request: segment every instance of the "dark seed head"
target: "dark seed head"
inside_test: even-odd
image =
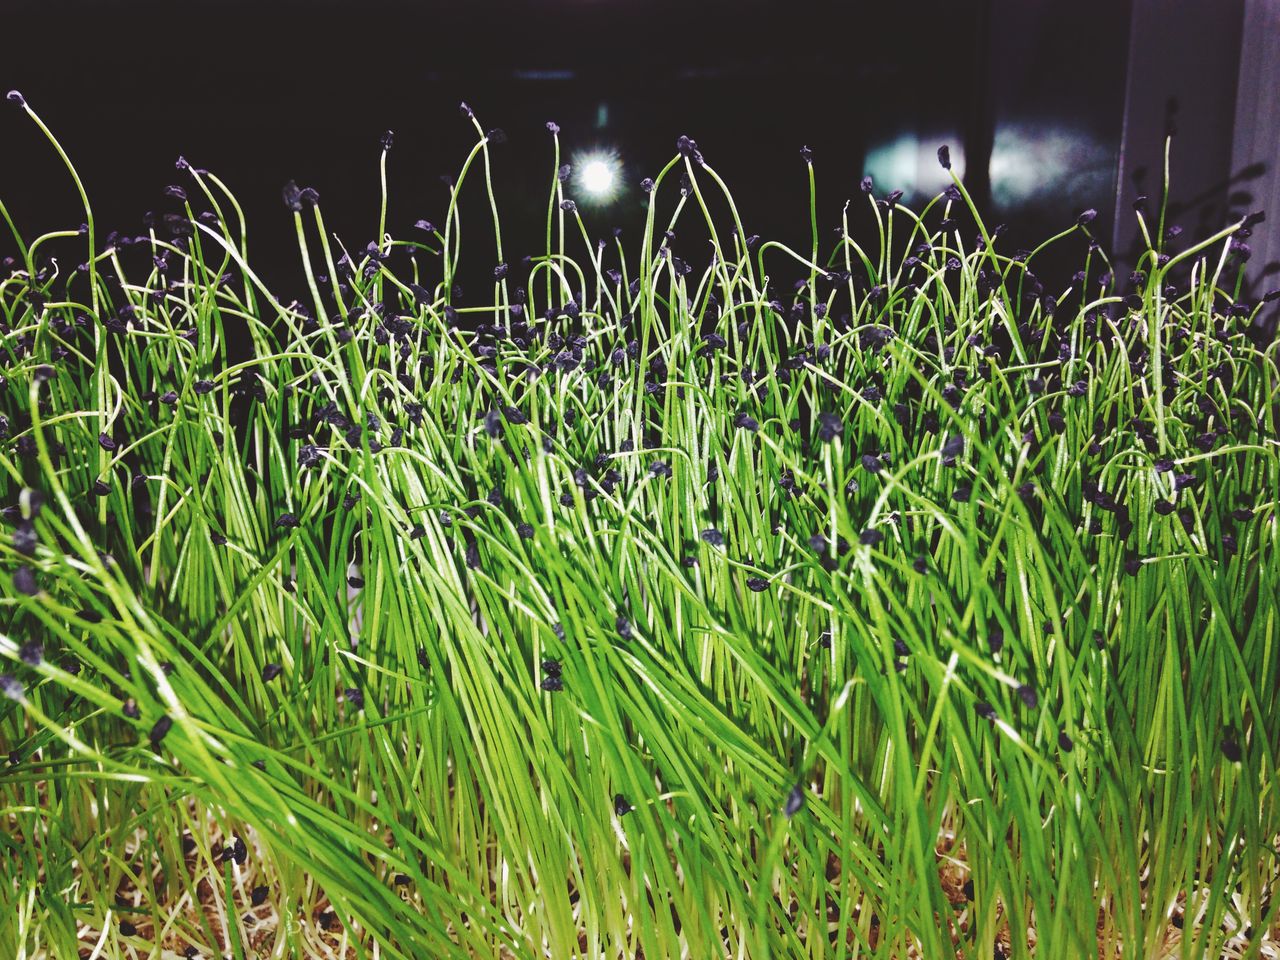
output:
[[[1071,737],[1064,731],[1059,733],[1058,738],[1058,744],[1061,750],[1068,753],[1074,749],[1074,743]]]
[[[173,725],[173,719],[167,715],[162,715],[154,724],[149,734],[149,738],[152,745],[153,749],[157,749]]]
[[[708,528],[701,531],[700,538],[710,545],[718,547],[724,545],[724,538],[721,532],[714,528]]]
[[[749,589],[757,593],[762,592],[768,589],[769,582],[763,578],[753,577],[747,579],[746,584]]]
[[[817,433],[819,440],[825,443],[830,443],[843,434],[844,426],[839,417],[832,413],[822,412],[817,415]]]
[[[540,688],[545,691],[552,692],[557,692],[563,690],[563,683],[562,678],[558,675],[551,675],[544,678],[540,683]]]
[[[277,663],[268,663],[263,668],[261,676],[264,683],[268,683],[277,678],[282,673],[283,669],[281,665]]]
[[[13,575],[13,586],[18,592],[28,596],[35,596],[40,590],[33,570],[29,567],[24,565],[17,568]]]
[[[16,701],[21,701],[24,696],[24,688],[21,682],[13,676],[8,674],[0,675],[0,696]]]
[[[26,104],[25,99],[19,90],[14,89],[7,92],[6,99],[10,102],[15,104],[23,108]]]
[[[948,145],[941,145],[937,151],[937,155],[939,162],[943,169],[951,170],[951,161],[949,149]]]
[[[1017,694],[1024,704],[1029,709],[1035,709],[1038,704],[1038,697],[1035,691],[1030,685],[1024,684],[1017,687]]]
[[[876,546],[885,539],[883,533],[878,530],[872,529],[866,529],[861,532],[859,539],[860,543],[865,546]]]
[[[43,646],[38,640],[29,640],[21,645],[19,649],[19,657],[23,662],[32,667],[38,667],[43,660]]]
[[[613,806],[615,814],[619,817],[621,817],[632,811],[633,808],[624,795],[619,793],[614,795],[613,800]]]
[[[1232,736],[1228,736],[1221,741],[1220,746],[1223,754],[1229,762],[1238,763],[1242,760],[1242,753],[1241,748],[1238,743]]]
[[[1004,633],[1002,628],[998,627],[992,627],[988,633],[988,643],[992,654],[997,654],[1002,650],[1004,643]]]
[[[801,785],[796,785],[790,791],[784,804],[783,810],[784,814],[787,818],[791,818],[801,810],[804,804],[805,796],[804,791]]]
[[[34,555],[38,542],[38,536],[30,519],[22,519],[18,523],[12,536],[12,544],[15,550],[24,556],[30,557]]]
[[[258,885],[253,888],[251,892],[251,904],[255,907],[259,906],[266,901],[269,891],[268,885]]]
[[[295,181],[291,180],[282,188],[282,197],[285,204],[288,209],[295,212],[301,212],[303,208],[301,194],[301,190],[297,185]]]
[[[883,465],[879,458],[871,454],[865,454],[861,456],[861,465],[867,471],[874,474],[879,472],[883,469]]]

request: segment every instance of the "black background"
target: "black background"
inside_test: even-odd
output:
[[[318,189],[327,224],[351,248],[363,248],[377,233],[379,134],[392,128],[389,233],[404,238],[419,217],[442,222],[449,194],[439,177],[456,173],[476,135],[457,103],[471,103],[485,128],[501,127],[510,139],[493,153],[508,262],[540,247],[553,168],[547,120],[559,122],[565,158],[598,145],[615,148],[624,161],[625,190],[612,206],[583,212],[600,235],[616,224],[635,237],[645,210],[639,179],[654,175],[673,154],[676,137],[688,133],[733,190],[748,231],[807,247],[807,180],[799,149],[814,150],[824,247],[878,147],[907,136],[928,159],[941,141],[966,158],[965,180],[993,222],[1009,222],[1009,247],[1034,245],[1089,205],[1101,210],[1097,234],[1109,237],[1123,109],[1129,14],[1126,2],[853,4],[836,2],[543,0],[533,2],[193,3],[9,2],[0,86],[19,88],[69,151],[88,187],[100,236],[112,229],[141,234],[143,212],[177,210],[162,188],[185,180],[172,166],[179,153],[226,181],[248,212],[251,260],[284,300],[304,294],[291,220],[279,196],[288,178]],[[26,238],[80,223],[78,199],[55,154],[20,110],[0,116],[0,195]],[[478,179],[464,190],[464,286],[490,270],[488,213]],[[992,152],[1008,130],[1021,131],[1022,187],[1010,196]],[[914,168],[877,173],[877,193],[917,187]],[[1093,167],[1083,179],[1073,145],[1086,139]],[[688,241],[676,251],[701,268],[706,252]],[[1066,280],[1084,244],[1063,260]],[[0,254],[15,252],[5,235]]]

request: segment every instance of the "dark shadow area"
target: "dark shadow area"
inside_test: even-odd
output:
[[[878,195],[903,189],[905,202],[921,205],[948,183],[936,160],[937,145],[947,143],[989,226],[1005,223],[1004,248],[1032,247],[1091,207],[1100,212],[1092,230],[1107,245],[1113,233],[1126,100],[1131,3],[970,2],[913,4],[911,11],[839,2],[564,0],[482,3],[191,2],[178,10],[171,3],[46,0],[18,5],[5,16],[9,43],[0,86],[19,88],[60,139],[85,179],[100,233],[143,234],[145,212],[176,212],[163,187],[185,181],[172,165],[180,154],[226,181],[246,209],[253,265],[283,300],[304,297],[292,222],[279,197],[290,178],[318,190],[328,226],[351,249],[362,249],[377,234],[379,136],[391,130],[389,232],[407,238],[416,220],[443,221],[448,186],[477,136],[457,104],[470,103],[485,129],[502,128],[508,139],[493,151],[506,261],[542,250],[554,164],[547,120],[560,124],[564,161],[578,165],[601,152],[617,157],[620,188],[608,204],[591,204],[576,178],[568,185],[595,237],[619,227],[634,244],[643,223],[646,199],[638,184],[672,157],[677,136],[688,133],[731,188],[748,232],[808,248],[808,185],[799,149],[808,145],[815,156],[820,237],[828,250],[848,198],[855,238],[868,237],[872,221],[857,187],[864,173],[874,176]],[[82,217],[73,187],[52,149],[19,111],[5,115],[0,194],[25,237],[76,226]],[[1235,212],[1251,171],[1183,197],[1177,187],[1177,164],[1197,169],[1196,151],[1223,149],[1189,135],[1175,146],[1175,209],[1189,237],[1217,227],[1228,191]],[[483,300],[494,263],[492,228],[479,175],[463,190],[464,300]],[[1083,253],[1083,238],[1073,238],[1037,260],[1048,288],[1068,283]],[[675,241],[676,252],[694,264],[706,262],[706,249],[692,226]],[[1159,148],[1159,118],[1137,130],[1146,155]],[[0,257],[16,251],[8,235],[0,237]]]

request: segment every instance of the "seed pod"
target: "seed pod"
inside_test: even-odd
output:
[[[1094,220],[1098,214],[1096,209],[1090,208],[1080,213],[1077,218],[1076,223],[1082,227],[1086,226]]]
[[[783,813],[788,819],[792,817],[800,811],[804,805],[805,797],[804,791],[802,786],[798,784],[789,791],[783,809]]]
[[[381,135],[379,143],[384,151],[388,151],[392,148],[394,141],[394,134],[392,130],[387,130]]]
[[[988,632],[988,642],[990,650],[993,655],[999,654],[1004,645],[1004,634],[1003,629],[997,626],[992,628]]]
[[[864,470],[873,474],[877,474],[883,470],[883,464],[879,458],[871,454],[863,454],[860,459],[861,464]]]
[[[282,673],[283,669],[281,665],[277,663],[268,663],[263,667],[261,675],[263,683],[269,683],[278,677]]]
[[[1074,743],[1071,737],[1064,731],[1059,733],[1058,738],[1058,745],[1063,752],[1070,753],[1074,748]]]
[[[290,529],[300,527],[300,521],[298,517],[291,513],[284,513],[275,522],[275,527]]]
[[[14,588],[19,592],[28,596],[35,596],[40,590],[34,572],[30,567],[24,565],[18,567],[15,571],[12,578]]]
[[[946,170],[951,170],[951,161],[949,149],[948,145],[943,145],[938,148],[937,153],[938,160],[942,168]]]
[[[1235,740],[1233,735],[1229,734],[1220,742],[1220,747],[1225,758],[1232,763],[1239,763],[1242,759],[1242,751],[1239,743]]]
[[[621,817],[631,812],[633,808],[623,794],[614,794],[613,803],[614,811],[616,816]]]
[[[724,538],[721,532],[714,528],[706,528],[700,534],[700,538],[705,542],[712,546],[719,547],[724,545]]]
[[[20,107],[25,107],[26,103],[25,99],[21,93],[17,89],[13,89],[7,92],[6,99],[10,102],[15,104]]]
[[[286,183],[282,190],[282,197],[285,204],[288,209],[295,212],[300,212],[303,208],[301,197],[301,191],[295,181],[291,180]]]
[[[860,543],[865,546],[876,546],[885,539],[883,533],[874,529],[866,529],[861,532],[859,539]]]
[[[153,749],[158,749],[160,744],[171,729],[173,725],[173,719],[166,714],[161,716],[154,724],[149,734],[149,739]]]
[[[1030,685],[1024,684],[1017,687],[1017,694],[1024,704],[1029,709],[1035,709],[1038,704],[1038,697],[1035,691]]]
[[[22,519],[18,523],[12,536],[12,546],[20,554],[27,557],[33,557],[38,543],[38,537],[35,531],[34,526],[30,519]]]
[[[844,426],[839,417],[832,413],[822,412],[817,415],[817,433],[819,440],[825,443],[830,443],[843,434]]]
[[[251,905],[255,907],[259,906],[266,901],[269,891],[268,885],[258,885],[253,888],[251,892]]]
[[[549,675],[541,680],[539,685],[542,690],[549,692],[558,692],[563,690],[563,683],[562,678],[558,675]]]
[[[343,691],[344,699],[357,711],[364,709],[364,695],[360,689],[353,687],[347,688]]]
[[[18,679],[8,674],[0,675],[0,695],[8,699],[21,702],[25,695],[24,687]]]
[[[29,640],[21,645],[19,649],[19,658],[27,665],[33,667],[38,667],[43,660],[44,651],[43,646],[38,640]]]
[[[747,587],[754,592],[758,593],[767,590],[769,586],[769,582],[765,579],[757,577],[753,577],[746,580]]]

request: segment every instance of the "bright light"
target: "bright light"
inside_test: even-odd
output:
[[[587,192],[597,195],[608,193],[614,182],[614,173],[610,166],[601,160],[592,160],[582,170],[582,185]]]
[[[615,199],[620,187],[621,173],[621,162],[616,153],[609,150],[600,150],[574,158],[573,165],[577,187],[581,192],[583,201],[594,204],[605,204]]]

